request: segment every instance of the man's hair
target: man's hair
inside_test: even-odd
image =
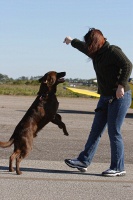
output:
[[[93,59],[95,56],[98,50],[102,47],[106,40],[106,37],[105,39],[101,31],[97,29],[93,28],[92,28],[90,29],[89,29],[88,33],[84,36],[84,40],[86,44],[88,51],[88,56]]]

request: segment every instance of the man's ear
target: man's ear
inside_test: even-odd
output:
[[[39,83],[43,82],[46,82],[47,78],[47,73],[37,81],[41,82]]]

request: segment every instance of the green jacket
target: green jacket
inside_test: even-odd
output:
[[[111,45],[106,41],[104,45],[98,51],[94,59],[92,60],[95,72],[96,72],[98,87],[98,93],[104,96],[115,96],[116,94],[116,90],[119,84],[123,86],[124,86],[124,91],[126,91],[130,90],[130,88],[128,84],[128,81],[130,77],[132,69],[132,64],[131,62],[122,51],[119,47],[112,45]],[[85,42],[83,42],[77,39],[73,39],[71,43],[71,45],[75,48],[76,48],[83,53],[87,55],[87,47],[85,46]]]

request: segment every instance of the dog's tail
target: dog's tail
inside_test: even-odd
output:
[[[14,143],[14,139],[12,138],[7,142],[1,142],[0,140],[0,147],[5,148],[9,147]]]

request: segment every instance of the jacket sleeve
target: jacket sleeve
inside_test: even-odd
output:
[[[87,53],[87,46],[86,48],[85,42],[83,42],[77,39],[73,39],[71,42],[71,44],[72,46],[80,51],[88,56]]]
[[[114,54],[117,64],[118,67],[119,65],[120,69],[120,76],[118,82],[118,84],[122,85],[124,88],[127,83],[130,77],[132,71],[132,67],[133,67],[131,62],[127,57],[122,51],[120,48],[116,47],[114,50]]]

